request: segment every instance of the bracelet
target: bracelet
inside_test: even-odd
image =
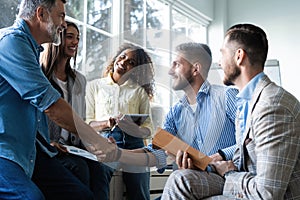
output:
[[[150,159],[148,153],[149,152],[145,149],[142,150],[145,152],[146,156],[146,166],[149,166]]]

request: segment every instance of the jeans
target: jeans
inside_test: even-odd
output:
[[[123,171],[122,173],[123,177],[123,181],[125,185],[126,189],[126,199],[133,200],[150,200],[150,172],[140,173],[129,173]],[[144,146],[143,139],[134,137],[127,134],[117,127],[113,131],[104,135],[107,137],[112,136],[116,140],[117,144],[120,148],[129,149],[133,149],[140,148]],[[103,176],[101,180],[103,188],[103,199],[109,199],[109,184],[113,174],[114,170],[110,167],[102,163],[102,172],[101,172]]]
[[[131,149],[140,148],[144,146],[144,143],[142,138],[138,138],[130,135],[124,132],[118,127],[117,127],[112,131],[107,131],[103,133],[103,136],[109,138],[107,137],[111,136],[115,139],[116,143],[117,144],[119,148],[127,149]]]
[[[3,200],[9,199],[32,200],[44,200],[45,198],[42,193],[39,189],[24,172],[22,168],[17,164],[12,161],[2,158],[0,158],[0,199]]]
[[[89,188],[85,185],[75,176],[66,168],[64,167],[56,157],[50,157],[44,152],[40,148],[37,144],[37,155],[36,160],[35,167],[32,179],[40,189],[43,193],[47,200],[64,200],[68,199],[77,200],[93,200],[94,198],[93,194]]]
[[[92,192],[93,192],[95,200],[99,200],[104,199],[103,194],[103,184],[102,180],[104,175],[102,173],[103,169],[103,165],[99,162],[95,161],[85,158],[70,154],[66,155],[59,155],[58,157],[59,161],[77,177],[84,184],[89,187]]]

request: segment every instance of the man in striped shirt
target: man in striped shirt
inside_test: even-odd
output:
[[[211,85],[207,80],[208,74],[212,61],[210,48],[207,45],[199,43],[183,43],[176,47],[177,57],[173,62],[168,74],[172,77],[173,83],[172,88],[175,90],[183,90],[185,94],[183,98],[174,106],[170,110],[166,117],[163,128],[165,130],[176,136],[198,150],[212,157],[214,161],[231,160],[235,149],[235,128],[236,104],[235,97],[238,92],[236,88],[218,85]],[[119,162],[127,163],[132,165],[155,166],[161,171],[166,167],[167,156],[164,150],[157,150],[152,148],[152,144],[150,144],[142,149],[128,150],[123,149],[120,157]],[[171,176],[180,176],[184,177],[187,174],[192,174],[199,170],[194,167],[191,161],[188,157],[187,153],[179,151],[176,157],[176,162],[179,169],[173,172]],[[95,152],[93,153],[98,154],[98,159],[102,159],[103,154]],[[190,170],[185,168],[193,168],[196,170]]]
[[[163,129],[171,133],[195,148],[212,157],[214,161],[219,160],[230,160],[235,150],[235,126],[236,106],[235,97],[238,92],[237,89],[229,87],[217,85],[211,85],[207,79],[212,60],[210,48],[207,45],[199,43],[184,43],[177,46],[176,51],[177,55],[172,64],[169,74],[172,78],[172,88],[175,90],[183,90],[185,94],[183,98],[174,106],[170,110],[166,117],[164,124]],[[185,176],[186,173],[195,173],[185,168],[195,168],[188,157],[187,153],[179,151],[176,157],[176,161],[178,168],[183,170],[177,170],[173,176]],[[166,154],[161,150],[156,151],[152,149],[152,143],[146,149],[154,154],[157,162],[156,166],[160,168],[166,164]]]

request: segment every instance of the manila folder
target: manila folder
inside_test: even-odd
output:
[[[199,169],[204,170],[205,170],[208,164],[212,159],[196,149],[192,147],[177,137],[166,131],[160,128],[159,127],[154,137],[152,143],[154,148],[160,148],[165,150],[174,155],[176,155],[178,150],[184,151],[188,153],[189,156],[192,160],[194,165],[198,167]]]

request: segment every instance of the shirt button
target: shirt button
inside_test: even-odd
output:
[[[31,163],[35,162],[33,161],[35,160],[30,160]]]

